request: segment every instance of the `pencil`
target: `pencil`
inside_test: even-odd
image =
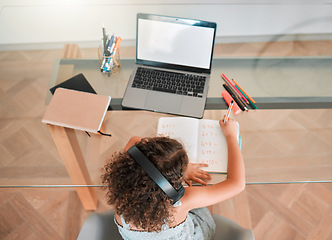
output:
[[[247,104],[238,93],[234,88],[230,85],[229,80],[225,80],[227,79],[222,76],[222,78],[225,82],[225,83],[229,89],[230,90],[225,89],[231,94],[232,92],[234,96],[235,95],[237,98],[236,102],[238,103],[238,101],[242,103],[243,106],[247,106]],[[233,95],[232,97],[234,98]]]
[[[254,103],[256,102],[249,96],[250,95],[246,93],[237,82],[233,79],[232,79],[236,86],[239,87],[239,88],[248,98],[249,99]]]
[[[257,109],[257,106],[249,99],[248,99],[251,106],[255,109]]]
[[[225,75],[226,74],[222,74],[222,78],[227,82],[225,83],[228,83],[230,87],[234,90],[236,94],[240,96],[240,100],[242,98],[245,104],[249,104],[249,102],[241,93],[232,83]]]
[[[234,100],[232,100],[229,106],[227,113],[225,117],[224,122],[225,124],[227,122],[230,115],[230,113],[232,109],[234,102]]]
[[[227,85],[228,84],[223,84],[223,86],[235,101],[241,109],[243,111],[244,111],[248,110],[244,104],[243,104],[238,96],[234,91],[234,90]]]
[[[249,104],[253,107],[251,108],[257,109],[256,105],[248,98],[247,98],[249,102]],[[239,91],[243,94],[244,94],[241,90],[236,84],[235,87],[236,85],[236,89],[237,87]]]

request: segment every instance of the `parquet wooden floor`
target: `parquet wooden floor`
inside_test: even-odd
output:
[[[61,184],[68,184],[68,175],[61,161],[47,128],[40,122],[46,108],[44,103],[47,89],[52,70],[54,59],[60,58],[62,50],[36,50],[34,51],[20,51],[0,52],[0,184],[48,184],[56,183]],[[222,203],[213,206],[214,212],[230,218],[245,227],[253,229],[256,239],[291,239],[332,239],[332,183],[307,183],[300,184],[248,185],[245,191],[233,198]],[[0,188],[0,239],[76,239],[83,222],[89,212],[83,209],[74,189],[68,188]],[[321,149],[318,144],[311,148],[308,153],[324,162],[322,155],[314,155],[320,152],[330,159],[331,144],[332,140],[330,132],[320,131],[318,125],[304,121],[298,128],[310,135],[287,134],[287,126],[276,129],[273,121],[261,127],[259,122],[253,121],[249,123],[250,127],[256,126],[258,133],[251,136],[249,130],[243,134],[264,142],[264,138],[260,133],[268,134],[268,129],[274,129],[274,136],[284,136],[274,140],[282,146],[291,146],[281,140],[285,139],[289,142],[299,141],[298,149],[289,148],[287,153],[270,148],[265,151],[274,150],[277,156],[298,152],[309,147],[304,139],[311,135],[325,144]],[[227,48],[221,47],[223,52],[230,55],[252,55],[253,51],[260,55],[265,55],[266,48],[280,55],[293,55],[307,51],[314,51],[310,46],[294,43],[287,43],[285,48],[255,44],[248,46],[242,46],[231,45]],[[331,130],[331,111],[319,110],[320,123]],[[100,202],[97,211],[105,211],[108,207],[103,198],[103,193],[97,190]],[[264,157],[264,149],[247,147],[247,153],[253,156],[259,152]],[[93,49],[82,49],[82,57],[96,56],[97,51]],[[326,53],[331,50],[331,42],[319,45],[319,51]],[[131,56],[133,48],[128,48],[121,51],[122,56]],[[294,120],[305,119],[305,116],[294,112],[292,116]],[[276,118],[268,112],[259,119],[269,119]],[[114,146],[118,146],[121,137],[115,140]],[[140,123],[135,122],[128,128],[134,128]],[[316,129],[317,131],[306,131],[305,129]],[[221,113],[210,113],[214,116]]]
[[[317,239],[332,239],[331,220],[332,207],[331,202],[332,184],[321,184],[311,183],[309,184],[288,184],[266,185],[249,185],[244,192],[230,200],[224,202],[214,206],[214,212],[232,219],[245,227],[253,229],[254,233],[256,239],[266,239],[270,240],[287,239],[292,240]]]
[[[332,217],[332,183],[308,183],[306,184],[248,185],[245,191],[233,198],[213,206],[213,211],[235,221],[244,227],[253,229],[256,240],[277,240],[281,239],[290,240],[315,240],[332,239],[331,221]],[[0,194],[0,239],[60,239],[67,240],[76,238],[85,219],[89,212],[84,210],[74,190],[65,188],[41,189],[1,189]],[[101,191],[97,191],[100,201],[97,211],[106,211],[108,207]]]

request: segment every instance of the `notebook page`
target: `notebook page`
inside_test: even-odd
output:
[[[198,162],[207,164],[210,166],[206,168],[202,168],[203,170],[211,172],[227,172],[228,153],[226,140],[223,134],[220,126],[219,121],[203,119],[199,121],[198,148],[198,157],[197,155]]]
[[[197,153],[198,121],[197,119],[182,117],[163,117],[159,119],[157,129],[157,134],[161,136],[167,136],[175,139],[181,142],[184,146],[187,152],[190,162],[196,163],[197,159]]]

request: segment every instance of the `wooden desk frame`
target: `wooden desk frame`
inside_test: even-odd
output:
[[[48,127],[61,157],[64,163],[70,177],[74,185],[92,185],[92,183],[81,149],[74,129],[67,128],[59,126],[48,124]],[[90,187],[77,187],[75,188],[83,206],[87,210],[96,210],[98,203],[97,195],[94,188]]]
[[[64,163],[70,177],[74,185],[92,185],[92,183],[81,149],[74,129],[48,124],[49,131],[50,131],[59,153]],[[91,187],[75,187],[77,193],[83,206],[87,210],[97,210],[98,200],[97,195],[95,189]],[[77,44],[65,44],[62,54],[62,58],[80,58],[81,54]]]

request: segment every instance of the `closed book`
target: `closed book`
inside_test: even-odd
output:
[[[73,90],[62,88],[57,88],[50,102],[42,120],[43,123],[46,123],[65,127],[95,133],[99,132],[103,122],[106,113],[111,100],[111,97]]]

